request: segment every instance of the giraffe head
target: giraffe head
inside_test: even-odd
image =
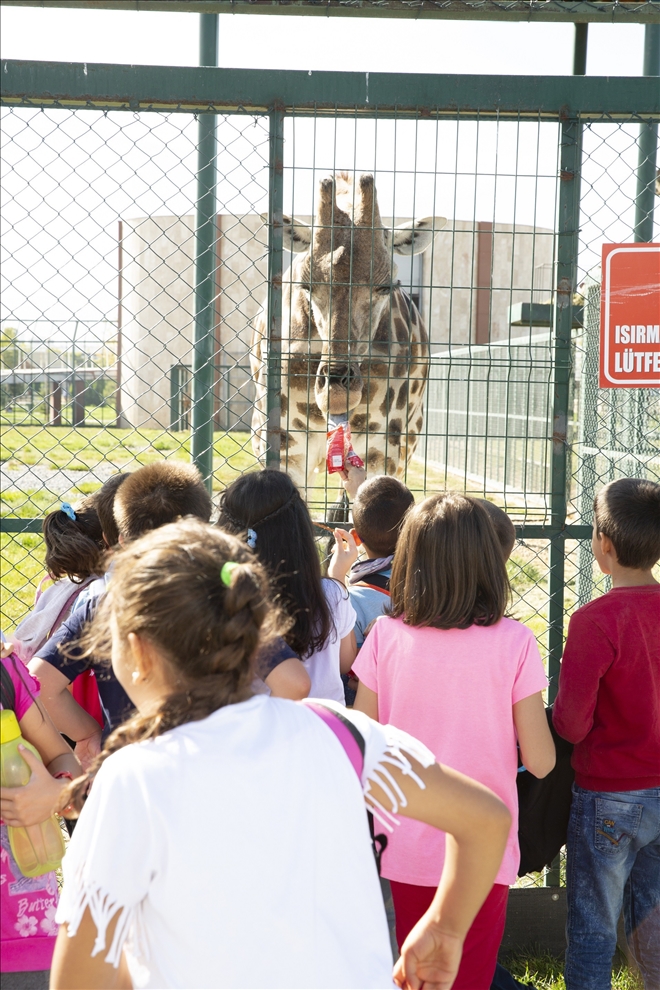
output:
[[[431,217],[411,222],[393,230],[386,230],[381,221],[373,175],[361,175],[356,183],[343,172],[321,180],[316,215],[312,226],[288,217],[284,217],[284,245],[293,251],[305,253],[295,266],[295,282],[309,300],[309,309],[322,344],[322,350],[314,381],[315,401],[322,413],[347,416],[362,401],[363,385],[361,364],[369,354],[371,341],[391,301],[392,292],[397,286],[397,270],[392,254],[418,254],[429,247],[436,232],[446,224],[446,218]]]

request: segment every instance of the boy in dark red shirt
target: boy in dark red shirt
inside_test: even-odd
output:
[[[554,709],[554,725],[561,736],[575,744],[572,762],[576,773],[567,845],[568,944],[565,973],[567,990],[609,990],[619,914],[623,905],[627,940],[644,977],[646,990],[660,987],[660,587],[651,570],[660,557],[660,484],[640,479],[621,479],[608,484],[595,498],[592,548],[601,571],[612,576],[612,590],[574,612],[570,622]]]

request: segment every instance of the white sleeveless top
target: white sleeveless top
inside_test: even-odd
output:
[[[107,961],[116,965],[124,948],[134,988],[393,988],[389,936],[365,812],[371,781],[381,780],[397,795],[388,764],[410,769],[407,752],[425,766],[433,763],[432,753],[405,733],[333,704],[357,726],[365,741],[365,761],[361,782],[335,734],[306,705],[261,695],[175,729],[154,740],[128,746],[109,757],[100,770],[72,838],[63,864],[64,886],[56,919],[74,935],[87,906],[99,932],[93,953],[103,952]],[[105,943],[107,924],[120,911],[112,946]],[[393,820],[388,812],[375,807],[378,817]]]
[[[335,580],[322,578],[322,586],[333,622],[333,627],[328,638],[322,648],[303,661],[311,680],[310,697],[337,701],[342,705],[345,699],[343,683],[340,672],[340,654],[341,640],[354,629],[357,617],[347,591]]]

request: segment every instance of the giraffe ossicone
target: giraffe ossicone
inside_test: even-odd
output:
[[[436,233],[446,225],[446,217],[428,217],[388,229],[382,223],[373,176],[365,173],[354,179],[346,173],[337,173],[320,181],[315,216],[311,224],[284,216],[283,247],[293,252],[293,261],[283,277],[282,320],[282,375],[280,428],[281,465],[306,495],[325,463],[326,432],[329,418],[349,420],[355,449],[371,473],[402,474],[416,447],[423,420],[424,398],[428,374],[428,333],[418,309],[398,282],[395,255],[421,254],[431,246]],[[267,444],[267,387],[268,367],[266,317],[263,309],[254,322],[250,364],[257,392],[252,422],[253,450],[263,465]]]

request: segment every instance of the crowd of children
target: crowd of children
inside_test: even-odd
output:
[[[25,788],[2,788],[2,988],[19,990],[52,987],[398,987],[479,990],[495,987],[508,893],[519,869],[517,775],[520,764],[540,779],[552,771],[556,754],[542,698],[547,682],[534,634],[507,614],[510,594],[506,563],[516,539],[509,516],[491,502],[455,493],[436,494],[417,504],[401,481],[352,469],[343,482],[352,502],[353,529],[340,530],[324,577],[308,508],[287,474],[269,470],[243,475],[222,494],[214,523],[212,502],[196,469],[170,460],[114,476],[94,495],[50,513],[44,524],[47,574],[33,608],[2,653],[2,708],[14,709],[23,737],[40,753],[43,763],[24,751],[32,776]],[[651,572],[660,555],[660,484],[623,478],[603,488],[595,500],[594,556],[613,589],[572,615],[554,712],[555,729],[574,745],[575,782],[567,845],[567,990],[608,990],[619,912],[647,990],[660,987],[660,586]],[[12,855],[6,827],[37,824],[55,811],[71,818],[60,903],[55,876],[23,877]],[[385,902],[391,892],[399,953],[394,972]]]

